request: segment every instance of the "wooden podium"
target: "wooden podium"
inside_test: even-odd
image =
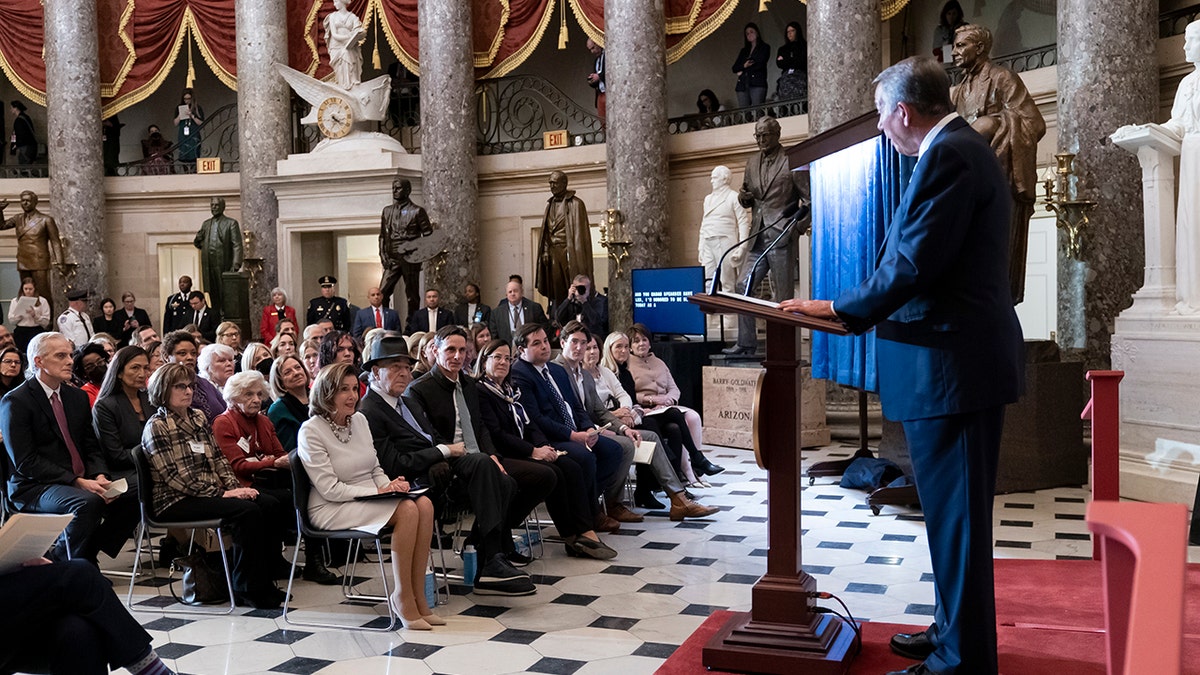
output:
[[[767,321],[766,355],[754,422],[754,447],[758,463],[768,471],[768,522],[769,544],[766,574],[753,585],[751,612],[735,614],[704,647],[702,661],[707,668],[754,673],[789,674],[844,674],[860,648],[853,628],[835,615],[814,612],[817,581],[801,569],[801,548],[800,329],[805,328],[841,335],[849,333],[840,323],[793,314],[737,296],[697,294],[688,299],[707,313],[738,313]]]

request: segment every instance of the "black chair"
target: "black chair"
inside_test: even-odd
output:
[[[384,565],[383,540],[393,529],[388,525],[375,534],[358,530],[320,530],[312,524],[307,511],[311,489],[311,481],[297,451],[289,452],[297,526],[297,538],[292,557],[287,589],[282,616],[289,625],[328,628],[352,628],[383,632],[395,630],[398,618],[389,602],[388,573]],[[349,540],[352,544],[347,556],[352,557],[355,551],[355,544],[370,540],[374,540],[380,575],[384,591],[383,597],[353,593],[353,569],[347,569],[342,582],[342,592],[346,599],[383,602],[388,609],[389,623],[386,627],[360,626],[321,622],[306,622],[296,621],[289,617],[289,611],[293,585],[298,567],[300,546],[304,537]]]
[[[156,516],[153,507],[153,487],[152,474],[149,458],[141,446],[135,446],[131,451],[138,477],[139,504],[141,517],[137,533],[137,543],[133,568],[126,603],[129,608],[141,610],[146,609],[142,607],[135,608],[132,603],[134,587],[142,557],[142,547],[144,542],[149,548],[150,542],[149,528],[180,528],[193,530],[188,550],[190,554],[196,529],[215,529],[217,542],[223,542],[223,528],[229,524],[226,520],[218,518],[202,520],[165,520]],[[208,614],[230,614],[236,609],[236,601],[232,584],[231,569],[226,550],[223,545],[219,546],[229,600],[229,608],[219,612],[202,608],[186,609],[174,609],[160,608],[163,613]],[[153,570],[153,555],[151,555],[151,566]]]

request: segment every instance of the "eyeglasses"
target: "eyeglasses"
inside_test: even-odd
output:
[[[489,359],[494,359],[499,362],[503,363],[507,363],[513,360],[511,356],[494,353],[488,356]]]
[[[0,365],[13,365],[20,366],[22,362],[18,359],[4,359],[0,361]]]
[[[177,391],[194,390],[196,386],[194,383],[180,383],[178,384],[172,385],[172,389]]]

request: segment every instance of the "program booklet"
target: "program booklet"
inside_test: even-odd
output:
[[[0,575],[7,574],[20,569],[26,561],[44,556],[75,516],[71,514],[36,514],[18,513],[12,515],[0,531]]]

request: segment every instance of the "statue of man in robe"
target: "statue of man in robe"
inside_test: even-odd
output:
[[[224,215],[226,204],[224,198],[214,197],[210,200],[212,218],[205,220],[194,239],[194,246],[201,250],[201,267],[206,290],[211,301],[209,306],[219,313],[224,314],[225,308],[223,303],[222,274],[227,271],[240,271],[243,263],[243,245],[242,232],[237,221]]]
[[[718,273],[717,266],[723,254],[736,242],[748,237],[750,230],[750,213],[739,202],[737,192],[730,187],[731,171],[725,166],[716,166],[711,173],[712,192],[704,198],[703,217],[700,225],[698,259],[705,269],[705,279],[711,279]],[[719,271],[721,289],[731,292],[737,291],[737,281],[749,244],[743,244],[726,259],[723,268]]]
[[[539,292],[548,297],[555,306],[566,298],[574,276],[582,274],[594,278],[590,229],[586,207],[573,191],[567,190],[568,180],[566,174],[555,170],[550,176],[549,183],[552,195],[548,202],[542,226],[536,270],[536,287]]]
[[[1035,206],[1038,183],[1036,172],[1038,142],[1046,133],[1046,124],[1036,104],[1019,76],[1012,70],[992,63],[988,57],[993,42],[991,32],[983,26],[968,24],[957,29],[952,52],[955,65],[963,69],[965,77],[962,83],[952,89],[951,96],[959,114],[978,132],[988,139],[1009,179],[1013,201],[1010,235],[1010,282],[1014,306],[1023,301],[1029,225]]]

